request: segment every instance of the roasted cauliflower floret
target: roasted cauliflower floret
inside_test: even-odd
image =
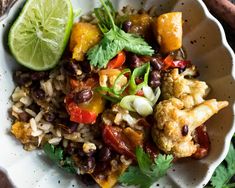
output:
[[[207,96],[209,92],[209,88],[207,84],[205,82],[201,81],[191,78],[186,78],[186,76],[190,77],[195,75],[196,74],[196,70],[195,65],[191,67],[186,69],[183,73],[179,74],[178,69],[174,69],[172,70],[164,76],[162,84],[162,88],[163,98],[166,99],[173,97],[180,99],[184,104],[185,108],[190,108],[203,102],[205,97]]]
[[[188,157],[195,153],[197,149],[198,145],[193,142],[192,132],[220,110],[228,105],[227,101],[218,102],[214,99],[209,100],[205,101],[198,105],[190,109],[186,109],[184,103],[180,100],[176,98],[170,98],[172,99],[165,100],[159,103],[156,107],[156,111],[154,116],[155,120],[155,123],[152,129],[152,136],[154,141],[158,147],[160,149],[166,153],[171,154],[179,158],[184,157]],[[188,126],[188,131],[186,134],[182,131],[184,126]]]

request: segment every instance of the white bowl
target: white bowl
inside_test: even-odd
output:
[[[184,35],[183,44],[187,52],[188,58],[190,60],[200,68],[201,79],[205,81],[213,88],[209,98],[216,98],[219,100],[228,100],[231,105],[212,118],[207,122],[208,130],[211,142],[211,150],[209,154],[205,159],[199,160],[186,160],[174,164],[173,168],[169,170],[168,174],[157,183],[162,187],[168,185],[171,187],[203,187],[210,179],[215,169],[222,161],[226,156],[231,138],[235,130],[234,123],[234,114],[235,84],[234,79],[235,75],[234,60],[234,55],[226,40],[222,26],[209,12],[201,0],[148,0],[143,2],[134,0],[114,0],[114,4],[118,9],[130,3],[136,9],[142,7],[147,8],[156,5],[159,13],[170,11],[172,9],[176,11],[182,11],[184,20]],[[8,110],[11,106],[10,97],[14,87],[12,76],[13,71],[18,67],[13,58],[9,53],[7,45],[7,40],[8,30],[19,9],[23,4],[24,0],[18,0],[11,10],[9,16],[1,23],[0,28],[1,41],[0,46],[0,84],[1,88],[0,99],[0,117],[1,121],[0,132],[1,153],[0,158],[0,166],[4,168],[8,173],[10,178],[18,188],[53,187],[61,188],[68,187],[83,187],[83,185],[73,176],[67,174],[58,168],[41,153],[37,151],[33,152],[27,152],[22,149],[22,145],[13,138],[9,132],[11,122],[8,116]],[[87,1],[81,0],[72,0],[75,11],[79,6],[85,13],[94,8],[98,3],[92,0]]]

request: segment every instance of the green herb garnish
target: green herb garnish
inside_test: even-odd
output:
[[[87,54],[88,56],[88,60],[90,60],[90,64],[94,66],[98,66],[100,68],[106,67],[109,61],[117,55],[119,51],[125,50],[136,54],[145,55],[153,55],[154,51],[151,46],[146,43],[143,38],[140,37],[133,34],[127,33],[125,32],[116,25],[115,22],[116,13],[113,7],[111,2],[108,0],[99,0],[102,4],[101,8],[96,8],[94,11],[97,18],[99,22],[99,26],[104,35],[104,36],[100,43],[89,50]]]
[[[171,155],[164,155],[160,154],[152,161],[148,154],[144,152],[144,151],[141,147],[137,147],[136,152],[136,156],[139,167],[135,166],[130,166],[126,172],[122,174],[119,178],[119,182],[122,183],[129,185],[138,185],[142,188],[148,188],[161,177],[165,175],[167,171],[172,165],[173,156]]]
[[[226,163],[226,166],[222,163],[218,166],[213,175],[211,179],[211,183],[213,187],[218,188],[230,188],[235,187],[235,183],[229,184],[230,179],[235,175],[235,151],[234,147],[231,142],[230,146],[229,151],[225,159],[224,163]]]
[[[130,94],[134,94],[144,86],[148,85],[148,80],[150,69],[150,63],[145,63],[145,64],[139,67],[135,68],[132,74],[130,79],[129,92]],[[137,85],[135,79],[139,77],[143,77],[143,82]]]
[[[74,166],[74,161],[70,158],[72,157],[66,157],[64,156],[64,152],[62,148],[61,147],[57,147],[48,143],[46,143],[43,148],[44,151],[52,161],[53,161],[60,167],[66,171],[70,173],[76,173],[76,170]]]

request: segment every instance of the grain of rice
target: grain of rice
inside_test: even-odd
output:
[[[22,103],[27,107],[31,105],[33,101],[32,98],[28,97],[30,96],[24,96],[26,97],[22,97],[20,100],[21,104]]]
[[[69,134],[65,134],[63,135],[65,139],[71,140],[77,142],[78,142],[82,140],[81,135],[80,133],[76,132]]]
[[[65,79],[64,75],[58,75],[56,78],[57,80],[62,81]]]
[[[23,104],[22,102],[19,102],[15,103],[15,106],[19,108],[20,108],[24,105]]]
[[[12,95],[12,100],[15,102],[20,100],[20,98],[25,97],[27,95],[25,91],[22,89],[19,88],[21,87],[16,87]]]
[[[58,145],[62,139],[62,138],[55,137],[55,138],[50,139],[48,142],[49,144]]]
[[[124,155],[121,155],[120,157],[120,161],[125,165],[129,166],[132,162],[132,160],[130,159],[126,159]]]
[[[19,119],[18,113],[17,113],[13,111],[12,111],[11,115],[17,119]]]
[[[30,122],[30,125],[34,133],[35,132],[37,131],[37,124],[34,118],[31,118],[29,122]]]
[[[90,132],[91,131],[87,128],[84,128],[79,131],[79,132],[83,134],[86,133]]]
[[[45,112],[41,111],[36,115],[35,120],[37,124],[39,121],[41,121],[42,117],[43,117],[44,113]]]
[[[34,137],[37,137],[41,135],[42,133],[43,135],[43,131],[41,130],[38,130],[34,131],[30,134]]]
[[[62,143],[64,148],[66,148],[68,145],[68,140],[64,139],[63,138],[63,143]]]
[[[48,132],[49,132],[53,125],[50,123],[40,123],[38,127],[40,129],[47,133]]]
[[[54,80],[54,86],[57,91],[58,91],[62,90],[62,86],[60,82],[56,80],[55,82]]]
[[[77,128],[78,133],[81,129],[83,129],[84,125],[85,124],[79,124]]]
[[[28,108],[26,108],[25,111],[26,112],[33,117],[36,117],[37,114],[32,110]]]
[[[51,98],[53,95],[53,90],[52,83],[52,79],[47,80],[46,82],[42,81],[40,83],[43,90],[45,91],[46,95],[50,96]]]
[[[45,135],[46,134],[42,134],[38,136],[38,145],[37,146],[39,147],[43,138]]]
[[[56,129],[56,135],[57,137],[61,137],[62,136],[61,131],[61,129]]]
[[[57,102],[59,101],[54,98],[51,98],[51,101],[53,104],[54,105],[58,108],[60,108],[60,104]]]
[[[112,171],[116,171],[118,168],[118,164],[117,160],[111,160],[110,162],[112,170]]]
[[[13,104],[12,109],[15,113],[19,113],[18,114],[23,112],[23,110],[19,108],[15,105],[14,106]]]

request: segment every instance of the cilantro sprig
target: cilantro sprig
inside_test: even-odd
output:
[[[233,145],[231,142],[230,146],[229,151],[224,161],[224,163],[222,163],[218,166],[213,175],[211,179],[211,185],[216,188],[230,188],[235,187],[235,184],[233,183],[230,184],[229,182],[231,178],[235,175],[235,150]]]
[[[122,174],[119,178],[119,182],[124,184],[131,185],[138,185],[142,188],[148,188],[155,182],[160,178],[165,175],[167,171],[172,165],[173,156],[171,155],[164,155],[160,154],[152,161],[148,154],[144,152],[144,150],[140,147],[139,146],[136,150],[136,155],[137,161],[139,166],[130,166],[126,172]]]
[[[74,166],[74,161],[70,158],[72,157],[66,157],[64,156],[64,152],[62,148],[61,147],[57,147],[48,143],[46,143],[43,148],[44,151],[52,161],[53,161],[60,167],[66,171],[70,173],[76,173],[76,170]]]
[[[96,45],[88,51],[87,55],[91,65],[96,66],[100,68],[106,67],[106,66],[111,59],[116,56],[119,51],[125,50],[136,54],[143,55],[153,55],[154,51],[151,46],[150,47],[146,41],[142,38],[133,34],[127,33],[125,32],[116,25],[115,22],[116,13],[113,7],[111,2],[108,0],[99,0],[103,5],[99,8],[95,8],[94,12],[99,22],[98,24],[100,28],[104,35],[100,43]]]

